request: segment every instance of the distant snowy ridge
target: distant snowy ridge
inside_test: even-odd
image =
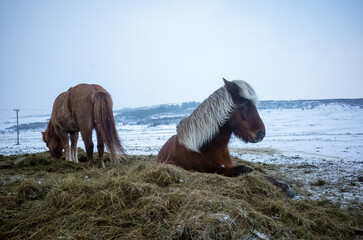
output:
[[[260,101],[258,107],[260,109],[313,109],[319,107],[325,107],[331,105],[335,105],[343,107],[356,107],[363,108],[363,98],[358,98],[360,99],[331,99],[309,100],[282,100],[276,101],[272,100],[266,101]]]
[[[126,125],[144,125],[152,127],[163,125],[177,125],[181,119],[191,114],[196,107],[201,103],[199,102],[186,102],[181,104],[164,104],[152,106],[135,108],[126,108],[118,110],[114,110],[115,120],[117,124]],[[335,99],[313,100],[282,100],[276,101],[272,100],[266,101],[260,101],[258,104],[258,109],[262,110],[291,109],[300,109],[304,110],[311,109],[335,109],[340,108],[349,109],[356,108],[363,109],[363,98],[358,99]],[[23,131],[32,130],[44,130],[51,115],[38,114],[40,115],[33,114],[35,115],[22,117],[20,118],[27,118],[26,123],[20,119],[19,130]],[[7,124],[1,123],[0,129],[0,133],[16,131],[16,121],[10,123],[8,121]],[[29,121],[30,119],[34,119],[34,121]]]
[[[126,109],[115,111],[117,113],[115,117],[117,123],[128,125],[145,125],[154,126],[161,125],[178,124],[181,119],[191,114],[196,107],[201,103],[199,102],[187,102],[189,103],[177,104],[166,104],[149,107],[136,108],[132,109]],[[324,100],[296,100],[264,101],[260,101],[257,108],[261,110],[274,109],[300,109],[304,110],[308,109],[331,108],[331,109],[342,108],[348,109],[355,108],[363,109],[363,99],[328,99]]]

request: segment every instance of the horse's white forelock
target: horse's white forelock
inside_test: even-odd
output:
[[[177,134],[179,142],[188,149],[195,152],[200,152],[200,148],[206,143],[212,140],[214,136],[218,133],[220,127],[223,126],[230,117],[235,107],[235,105],[230,94],[224,85],[213,93],[198,106],[190,116],[181,120],[177,128]],[[250,100],[257,106],[257,97],[254,90],[247,82],[239,80],[235,80],[233,81],[239,88],[240,96]]]
[[[258,100],[257,96],[254,89],[246,82],[241,80],[235,80],[231,82],[235,83],[238,86],[240,90],[239,92],[241,97],[243,97],[252,101],[255,106],[257,106]]]

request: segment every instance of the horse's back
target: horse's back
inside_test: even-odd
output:
[[[72,96],[77,97],[86,97],[90,96],[96,92],[107,92],[102,86],[95,84],[89,84],[81,83],[83,84],[79,84],[74,87],[70,88],[68,91]]]
[[[91,84],[95,89],[96,91],[100,91],[107,92],[103,87],[97,84]]]
[[[96,93],[100,92],[109,95],[107,91],[101,86],[96,84],[79,84],[74,87],[73,87],[68,90],[69,94],[69,100],[72,104],[72,108],[73,107],[77,108],[77,112],[82,111],[82,109],[86,108],[88,112],[91,108],[93,108],[95,92]]]
[[[53,106],[52,119],[56,125],[63,129],[67,131],[79,131],[81,126],[82,127],[92,128],[94,120],[94,99],[95,93],[100,92],[108,94],[106,90],[99,85],[95,84],[79,84],[60,94],[56,99]]]

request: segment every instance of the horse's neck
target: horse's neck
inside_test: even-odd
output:
[[[201,150],[204,151],[218,151],[221,149],[226,149],[232,134],[232,131],[225,125],[221,127],[220,127],[219,131],[213,139],[209,142],[204,145]]]
[[[48,130],[50,135],[53,136],[57,135],[56,130],[55,132],[55,127],[53,123],[52,118],[51,118],[48,124]]]

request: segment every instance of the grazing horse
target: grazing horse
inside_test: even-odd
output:
[[[56,99],[54,103],[51,117],[46,130],[43,134],[43,139],[50,151],[51,157],[60,158],[64,148],[66,160],[71,161],[78,162],[77,153],[77,149],[78,133],[80,132],[85,145],[87,155],[88,167],[93,167],[93,151],[94,145],[92,139],[92,132],[95,128],[97,137],[97,146],[99,157],[98,167],[104,168],[103,153],[104,155],[104,143],[106,145],[111,154],[111,160],[115,163],[118,161],[117,156],[117,152],[123,153],[124,151],[119,139],[116,129],[112,109],[112,99],[108,92],[101,86],[94,84],[80,84],[71,88],[66,92],[61,93]],[[71,150],[69,144],[69,137],[71,141]]]
[[[189,117],[182,119],[177,128],[177,134],[171,137],[163,146],[157,156],[157,162],[177,165],[187,170],[212,173],[216,173],[231,177],[247,173],[252,172],[253,168],[243,165],[235,166],[232,161],[228,147],[228,143],[231,137],[232,133],[240,139],[246,142],[256,143],[262,141],[265,135],[265,127],[260,117],[256,108],[257,98],[255,91],[247,82],[239,80],[229,81],[223,79],[225,84],[206,99],[199,105]],[[265,178],[273,184],[279,187],[292,198],[296,193],[286,184],[270,176],[264,175]]]

